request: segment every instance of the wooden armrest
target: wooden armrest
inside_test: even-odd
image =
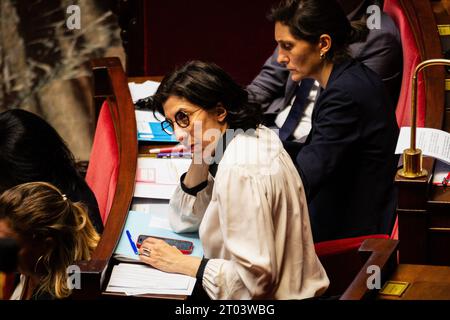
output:
[[[385,279],[391,274],[395,267],[396,263],[397,249],[399,241],[388,239],[369,239],[364,241],[359,250],[360,254],[366,257],[368,257],[366,262],[350,285],[341,297],[340,300],[359,300],[366,299],[378,292],[378,290],[373,289],[369,289],[367,284],[368,278],[374,274],[371,267],[374,266],[379,267],[381,279],[380,284],[384,283]]]
[[[95,82],[95,98],[102,102],[106,99],[111,112],[119,151],[119,163],[117,185],[103,233],[90,261],[80,261],[77,265],[81,271],[81,290],[74,290],[74,296],[83,298],[96,296],[102,292],[104,277],[115,248],[119,240],[126,220],[133,195],[137,161],[137,133],[134,107],[128,87],[128,83],[119,58],[104,58],[91,61]]]

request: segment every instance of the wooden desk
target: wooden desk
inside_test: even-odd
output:
[[[384,300],[450,300],[450,267],[446,266],[415,265],[407,264],[400,264],[389,278],[388,281],[395,281],[408,282],[409,285],[404,293],[400,297],[378,294],[377,299]]]
[[[130,77],[128,78],[128,82],[143,83],[150,80],[151,81],[161,82],[164,77],[164,76],[143,76],[139,77]]]
[[[450,266],[444,266],[401,264],[397,263],[397,252],[398,241],[386,239],[369,239],[364,242],[359,250],[360,254],[365,258],[366,262],[340,299],[343,300],[450,300]],[[380,294],[378,288],[369,288],[368,283],[373,284],[374,277],[373,268],[375,266],[379,267],[380,284],[382,288],[388,281],[408,282],[408,286],[401,296],[396,296]]]

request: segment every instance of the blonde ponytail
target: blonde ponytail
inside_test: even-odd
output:
[[[49,241],[50,245],[42,246],[47,249],[41,256],[34,267],[35,273],[39,268],[41,280],[37,289],[37,295],[45,291],[56,298],[66,298],[72,293],[67,283],[67,268],[79,260],[89,260],[100,238],[88,216],[85,206],[81,202],[74,203],[51,184],[43,182],[33,182],[20,185],[6,191],[0,196],[0,219],[5,218],[9,219],[14,230],[19,236],[33,235],[34,241]]]

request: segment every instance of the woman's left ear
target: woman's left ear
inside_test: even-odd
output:
[[[216,112],[217,120],[219,123],[223,123],[224,122],[227,115],[227,111],[222,104],[219,104],[216,108]]]
[[[321,56],[325,56],[331,48],[332,42],[332,41],[331,37],[327,34],[322,34],[319,39],[319,46],[320,54]]]

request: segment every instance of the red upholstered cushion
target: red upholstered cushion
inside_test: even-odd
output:
[[[330,280],[330,285],[325,294],[333,296],[342,294],[348,287],[362,267],[364,262],[358,252],[358,250],[364,240],[372,238],[389,238],[389,235],[375,234],[377,235],[372,235],[343,239],[326,241],[315,244],[315,250]]]
[[[411,87],[412,77],[415,68],[421,61],[419,51],[412,31],[407,18],[398,0],[385,0],[384,7],[384,11],[390,15],[400,30],[403,53],[403,70],[402,85],[396,111],[397,121],[399,126],[411,126],[411,116],[410,112],[411,104]],[[425,124],[426,107],[425,94],[425,85],[420,74],[418,79],[417,112],[417,126],[422,128]]]
[[[315,244],[315,249],[318,256],[321,257],[321,256],[336,255],[348,251],[358,250],[363,241],[367,239],[378,238],[388,239],[390,236],[383,234],[373,234],[375,235],[370,235],[351,238],[333,240],[320,242]]]
[[[117,184],[119,161],[119,157],[118,146],[113,122],[110,110],[106,101],[105,101],[102,106],[99,116],[88,167],[86,175],[86,180],[96,197],[103,223],[105,224],[108,217],[116,189]]]

